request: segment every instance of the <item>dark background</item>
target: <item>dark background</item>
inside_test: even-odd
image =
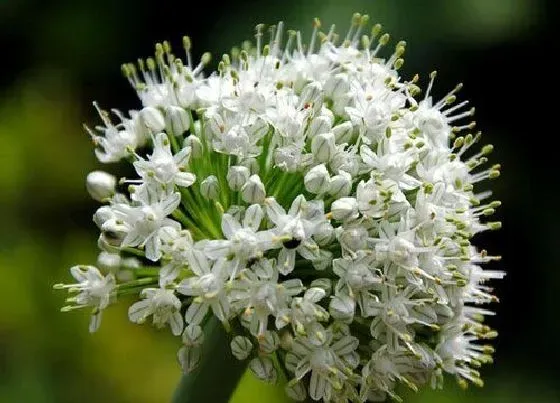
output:
[[[483,369],[486,387],[462,392],[449,379],[445,391],[423,392],[409,401],[421,402],[559,402],[558,292],[560,281],[557,146],[559,131],[558,70],[552,58],[557,56],[556,27],[558,20],[550,0],[403,0],[349,1],[323,0],[174,2],[170,1],[77,1],[0,0],[0,402],[167,402],[180,373],[174,359],[178,341],[163,333],[127,323],[125,304],[110,309],[98,334],[88,335],[86,313],[60,314],[64,295],[51,291],[51,284],[70,279],[66,269],[75,262],[93,263],[96,256],[96,229],[90,218],[97,205],[89,200],[83,184],[88,171],[107,168],[95,162],[90,141],[81,128],[82,121],[94,126],[98,120],[90,102],[96,100],[105,107],[126,110],[140,107],[134,92],[120,73],[119,64],[150,55],[155,42],[168,39],[180,50],[182,34],[192,36],[195,59],[209,49],[215,58],[252,35],[255,23],[285,21],[289,28],[299,28],[309,35],[312,17],[319,16],[325,26],[335,23],[340,33],[346,31],[352,11],[368,13],[374,22],[381,22],[395,40],[406,39],[408,46],[403,76],[439,71],[434,94],[442,96],[459,81],[466,85],[460,96],[477,107],[476,119],[486,141],[495,145],[494,161],[503,164],[502,177],[490,184],[503,205],[497,216],[505,224],[501,231],[482,235],[477,243],[504,259],[491,267],[507,270],[507,278],[495,285],[502,303],[493,307],[498,315],[489,321],[500,331],[494,365]],[[281,393],[246,376],[233,399],[237,402],[284,401]]]

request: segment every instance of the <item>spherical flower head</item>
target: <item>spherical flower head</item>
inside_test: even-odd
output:
[[[56,286],[72,292],[65,310],[88,306],[93,308],[91,329],[97,329],[101,311],[122,294],[139,296],[129,309],[129,320],[166,329],[183,340],[177,357],[184,372],[194,371],[203,354],[213,354],[203,346],[208,321],[220,322],[228,332],[232,355],[243,361],[260,380],[275,382],[280,370],[287,378],[286,393],[295,400],[358,402],[396,399],[400,383],[415,391],[424,385],[440,387],[445,373],[452,374],[462,384],[483,385],[478,367],[491,361],[492,348],[486,342],[498,334],[481,321],[493,313],[481,305],[497,301],[488,282],[505,276],[501,271],[484,269],[484,264],[498,258],[472,244],[477,232],[500,229],[501,223],[488,220],[501,205],[481,183],[498,177],[501,166],[488,164],[492,145],[478,146],[482,135],[475,131],[467,101],[457,102],[460,84],[439,99],[434,96],[436,72],[427,78],[399,76],[407,43],[398,41],[391,52],[385,50],[391,40],[379,24],[368,29],[369,16],[355,13],[347,34],[340,36],[332,28],[323,33],[319,19],[314,20],[310,43],[304,44],[300,32],[284,30],[283,22],[271,27],[266,41],[262,24],[257,27],[256,44],[235,48],[219,60],[217,73],[203,74],[211,58],[206,52],[197,64],[192,58],[190,38],[184,37],[185,62],[176,55],[168,42],[157,43],[154,56],[121,69],[140,97],[139,112],[109,114],[96,105],[103,124],[90,131],[100,163],[127,160],[138,177],[122,179],[117,193],[115,177],[100,171],[89,174],[86,185],[93,198],[105,204],[93,216],[101,232],[99,266],[76,266],[70,270],[79,283]]]

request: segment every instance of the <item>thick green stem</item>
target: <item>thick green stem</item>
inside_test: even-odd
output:
[[[183,375],[172,399],[172,403],[199,403],[203,402],[220,403],[227,403],[235,389],[248,364],[247,360],[239,361],[231,354],[229,338],[221,323],[213,316],[204,327],[205,339],[203,345],[202,359],[198,368],[189,374]]]

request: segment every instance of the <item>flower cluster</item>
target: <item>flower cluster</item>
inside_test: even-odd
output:
[[[480,342],[497,336],[482,320],[492,313],[479,305],[497,300],[486,281],[503,277],[502,271],[483,270],[481,264],[498,258],[470,244],[474,234],[501,226],[487,219],[500,204],[479,183],[499,176],[500,165],[487,165],[492,145],[479,146],[467,101],[456,102],[460,84],[438,101],[431,94],[436,73],[431,73],[423,95],[416,75],[407,81],[399,76],[406,44],[400,41],[386,59],[381,55],[390,38],[377,24],[367,34],[368,15],[355,14],[346,37],[320,31],[320,21],[315,19],[310,42],[304,46],[300,32],[284,32],[283,25],[256,28],[256,44],[245,43],[222,57],[215,74],[202,75],[211,57],[205,53],[197,65],[192,63],[190,38],[184,37],[185,62],[174,55],[168,42],[155,45],[155,56],[121,68],[138,94],[143,109],[126,114],[97,108],[103,125],[89,130],[100,163],[130,161],[138,177],[118,181],[110,174],[96,171],[88,176],[87,187],[92,196],[103,203],[93,217],[101,232],[99,266],[77,266],[70,269],[78,284],[64,285],[72,294],[65,309],[93,307],[90,331],[97,330],[103,309],[123,294],[141,296],[129,309],[129,320],[139,323],[149,320],[183,338],[178,357],[185,372],[194,369],[201,356],[205,322],[215,316],[229,332],[232,352],[261,379],[275,381],[279,374],[288,378],[286,390],[291,399],[342,402],[380,401],[393,397],[398,383],[415,389],[424,384],[440,387],[444,372],[454,375],[460,383],[482,384],[477,367],[491,361],[492,347]]]

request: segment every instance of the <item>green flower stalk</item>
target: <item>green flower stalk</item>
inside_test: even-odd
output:
[[[500,205],[483,186],[486,180],[499,176],[500,165],[487,165],[492,146],[479,147],[480,133],[474,133],[473,110],[456,100],[461,84],[437,101],[431,94],[437,73],[431,73],[424,93],[417,75],[408,80],[399,76],[407,43],[401,41],[384,57],[389,37],[378,24],[368,29],[368,15],[354,14],[348,33],[341,38],[333,29],[323,34],[318,18],[307,46],[298,31],[284,31],[283,25],[256,28],[256,45],[245,44],[222,56],[216,72],[203,76],[209,53],[196,65],[192,60],[190,38],[184,37],[185,62],[176,56],[167,42],[156,44],[155,56],[121,68],[141,100],[142,109],[129,114],[97,108],[103,125],[89,130],[100,163],[131,162],[138,177],[120,180],[99,170],[88,175],[87,187],[93,198],[103,203],[93,217],[100,230],[98,266],[75,266],[70,270],[77,283],[56,286],[72,293],[63,310],[92,307],[91,332],[98,328],[103,310],[127,293],[140,297],[129,309],[129,319],[137,324],[149,321],[181,338],[178,359],[186,376],[173,401],[226,401],[246,365],[261,380],[272,382],[285,378],[287,396],[297,401],[358,402],[399,399],[394,389],[401,383],[415,391],[424,384],[441,388],[445,372],[462,384],[482,385],[478,367],[491,361],[492,347],[485,343],[497,334],[481,321],[492,313],[480,304],[497,301],[486,281],[503,278],[504,272],[483,269],[481,264],[498,259],[470,243],[475,234],[501,225],[488,219]],[[209,377],[223,361],[219,391],[200,392],[195,383]]]

